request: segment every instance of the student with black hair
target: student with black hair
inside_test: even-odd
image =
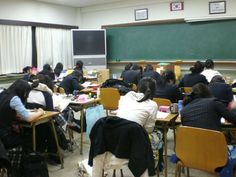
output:
[[[189,68],[191,69],[188,69],[192,72],[189,74],[185,74],[183,78],[180,80],[179,87],[191,87],[198,83],[208,84],[208,81],[207,81],[205,76],[201,75],[202,70],[203,72],[204,67],[203,63],[199,61],[197,61],[193,64],[195,65]]]
[[[41,74],[49,76],[49,78],[53,81],[55,78],[53,71],[50,65],[49,64],[45,64],[43,67],[43,70],[38,73]]]
[[[60,75],[63,69],[63,64],[59,62],[58,62],[55,67],[54,69],[55,79],[59,78]]]
[[[19,118],[24,120],[28,122],[33,121],[45,113],[41,108],[37,109],[33,112],[31,112],[25,108],[24,104],[25,104],[31,88],[27,81],[21,79],[16,81],[7,89],[0,93],[0,138],[6,149],[9,150],[16,148],[11,156],[9,156],[12,163],[12,167],[16,173],[19,169],[20,165],[22,156],[22,149],[25,145],[25,139],[22,134],[17,127],[19,127],[16,120]]]
[[[80,84],[81,80],[83,77],[82,72],[78,70],[74,70],[73,73],[65,77],[61,83],[60,82],[60,87],[64,88],[66,94],[74,94],[72,93],[76,90],[80,90],[79,91],[83,89],[84,87]]]
[[[157,80],[160,76],[160,74],[158,72],[154,71],[153,66],[151,64],[147,64],[145,68],[143,74],[142,72],[142,77],[150,77],[154,79],[155,80]]]
[[[177,100],[182,100],[183,96],[180,91],[177,85],[175,85],[176,80],[175,73],[173,71],[169,70],[165,71],[164,71],[161,76],[156,80],[157,84],[155,92],[155,96],[153,97],[160,98],[164,98],[169,99],[172,103],[176,103],[179,101]]]
[[[144,127],[149,134],[155,159],[159,161],[158,164],[161,171],[162,169],[162,165],[163,159],[162,154],[163,150],[162,141],[163,136],[161,132],[158,130],[154,128],[157,117],[156,118],[157,114],[158,107],[156,103],[152,100],[154,96],[156,88],[156,81],[150,77],[143,77],[139,82],[137,88],[138,88],[138,92],[137,93],[133,91],[128,92],[125,96],[121,96],[118,107],[117,114],[118,117],[126,119],[137,123]]]
[[[155,124],[156,119],[157,107],[156,103],[151,99],[155,96],[154,95],[156,86],[156,81],[153,79],[149,77],[144,77],[146,78],[141,79],[138,85],[138,91],[137,93],[133,91],[128,92],[128,93],[120,98],[119,104],[117,112],[117,116],[128,120],[133,121],[138,123],[145,128],[148,132],[152,132]]]
[[[135,64],[134,64],[131,69],[126,71],[126,72],[123,73],[123,81],[128,84],[135,84],[136,84],[136,86],[141,78],[141,74],[139,65]]]
[[[231,104],[231,106],[228,110],[226,107],[222,102],[213,97],[212,96],[208,88],[205,84],[201,83],[198,83],[192,87],[192,93],[184,98],[183,102],[184,106],[180,113],[181,115],[181,119],[182,125],[208,129],[220,131],[221,129],[221,119],[222,117],[226,119],[228,121],[234,124],[236,124],[236,109],[235,104]]]
[[[208,58],[205,62],[205,68],[204,72],[203,70],[201,74],[205,76],[208,82],[210,83],[212,78],[217,75],[222,76],[217,70],[214,70],[214,64],[213,60],[209,59]]]
[[[32,67],[31,66],[27,66],[23,68],[23,71],[24,75],[22,79],[26,81],[29,81],[32,76]]]
[[[225,104],[227,107],[229,103],[233,101],[233,96],[232,87],[228,84],[225,83],[225,81],[222,76],[218,75],[217,75],[212,78],[210,83],[208,87],[212,95],[218,99],[224,104]]]
[[[120,78],[124,79],[123,78],[123,76],[126,71],[130,70],[133,64],[131,63],[127,63],[129,64],[126,64],[124,69],[121,74]]]

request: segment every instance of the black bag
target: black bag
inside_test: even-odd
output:
[[[108,79],[102,84],[101,88],[107,88],[111,87],[113,88],[117,88],[119,92],[121,95],[125,95],[127,93],[132,90],[132,85],[130,85],[121,80],[115,79]]]
[[[47,164],[44,157],[42,155],[32,152],[34,153],[30,153],[24,156],[22,160],[22,164],[23,176],[26,177],[49,177],[48,171]]]

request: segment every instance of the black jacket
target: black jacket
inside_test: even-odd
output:
[[[91,143],[89,155],[89,165],[92,166],[93,164],[93,158],[97,155],[102,154],[108,151],[115,155],[118,158],[122,158],[129,159],[128,167],[135,177],[140,177],[148,167],[149,175],[152,176],[155,174],[154,169],[154,161],[153,154],[149,138],[147,133],[144,128],[135,122],[124,119],[117,117],[106,117],[98,120],[93,127],[91,131],[90,136]]]
[[[221,118],[223,117],[228,121],[234,124],[236,124],[236,109],[229,111],[222,102],[213,98],[198,98],[187,104],[181,111],[181,119],[182,125],[201,128],[215,130],[220,131],[221,129]]]
[[[60,87],[64,88],[66,94],[72,94],[74,90],[82,90],[83,88],[83,87],[79,82],[77,77],[76,79],[76,77],[72,75],[67,75],[69,76],[66,76],[63,80],[60,85]]]
[[[123,73],[122,77],[124,82],[128,84],[130,83],[135,84],[137,85],[140,79],[141,79],[141,75],[140,71],[136,70],[128,70],[124,72]]]
[[[225,83],[215,82],[217,83],[213,83],[209,84],[209,89],[212,95],[221,101],[227,106],[229,102],[231,102],[233,100],[233,96],[232,87],[229,85]]]
[[[197,73],[192,73],[190,74],[185,74],[183,78],[180,80],[179,87],[192,87],[196,84],[199,83],[208,84],[208,81],[207,81],[205,76]]]
[[[156,86],[155,95],[154,97],[159,98],[164,98],[169,99],[172,103],[176,103],[179,101],[177,100],[182,100],[183,98],[183,96],[179,89],[176,85],[172,85],[167,83],[167,84],[163,86],[159,85]]]

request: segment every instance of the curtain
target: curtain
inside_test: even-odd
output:
[[[21,70],[26,66],[31,66],[32,64],[32,34],[31,27],[29,26],[16,26],[4,25],[0,25],[0,74],[14,73],[18,73],[23,71]]]
[[[49,64],[54,68],[59,61],[63,64],[64,68],[71,68],[73,67],[72,52],[72,43],[71,30],[59,29],[50,28],[36,27],[36,37],[37,57],[38,69],[40,70],[42,69],[44,64]]]

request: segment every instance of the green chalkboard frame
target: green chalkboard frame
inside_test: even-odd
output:
[[[187,23],[182,20],[172,21],[167,21],[157,22],[157,24],[154,22],[135,24],[125,24],[121,25],[105,26],[107,37],[107,57],[108,61],[135,61],[140,60],[163,61],[170,61],[181,60],[185,61],[194,60],[204,60],[207,58],[211,58],[220,61],[236,61],[236,52],[235,48],[236,44],[236,20],[231,20],[211,21],[203,22]]]

